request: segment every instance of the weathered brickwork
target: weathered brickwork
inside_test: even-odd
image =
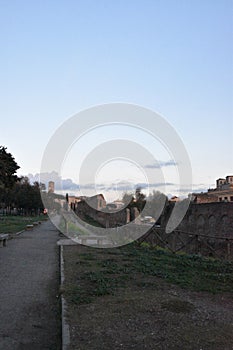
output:
[[[85,221],[88,221],[88,218],[90,218],[97,222],[103,227],[114,227],[122,225],[124,225],[131,220],[131,217],[129,209],[125,209],[115,212],[111,212],[111,213],[94,209],[93,207],[89,206],[87,202],[83,201],[78,204],[78,205],[75,211],[78,216]]]
[[[191,254],[200,254],[204,256],[211,256],[226,259],[233,259],[233,203],[226,203],[216,202],[218,203],[191,204],[184,218],[178,227],[174,231],[169,233],[165,231],[166,225],[174,207],[174,203],[167,205],[161,217],[161,228],[154,227],[140,239],[155,246],[157,245],[170,250],[174,252],[181,251]]]
[[[229,237],[233,238],[233,203],[216,202],[214,203],[191,204],[183,220],[179,226],[178,229],[193,233],[202,234],[219,237]]]

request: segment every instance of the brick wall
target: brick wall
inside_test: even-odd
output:
[[[177,229],[193,233],[205,234],[214,236],[233,237],[233,203],[217,202],[211,203],[191,204],[184,218],[181,223]],[[161,223],[162,227],[165,227],[174,206],[174,204],[169,204],[164,213],[161,219]]]

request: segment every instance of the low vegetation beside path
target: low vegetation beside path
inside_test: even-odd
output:
[[[65,284],[62,291],[68,303],[68,317],[71,333],[71,349],[159,349],[232,349],[233,339],[233,263],[200,257],[195,255],[175,255],[165,251],[151,248],[144,244],[138,245],[134,243],[123,247],[111,249],[98,249],[82,246],[64,246],[65,276]]]
[[[43,215],[37,216],[7,216],[3,215],[5,216],[0,216],[0,234],[3,233],[13,234],[23,230],[27,227],[25,226],[32,224],[33,222],[42,221],[44,220],[48,217]]]

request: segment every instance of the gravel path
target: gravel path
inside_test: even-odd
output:
[[[60,350],[60,314],[58,294],[59,286],[59,251],[56,243],[59,238],[59,233],[51,223],[48,221],[30,231],[25,232],[14,239],[9,241],[6,248],[0,248],[0,350]]]

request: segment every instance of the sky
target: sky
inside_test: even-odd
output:
[[[19,175],[35,174],[40,172],[43,154],[48,143],[55,130],[74,114],[96,105],[118,102],[135,104],[152,110],[162,115],[181,137],[191,161],[193,177],[192,181],[194,190],[205,190],[214,186],[217,178],[233,174],[233,7],[233,1],[227,0],[184,1],[178,0],[118,0],[47,1],[35,2],[23,0],[19,1],[1,1],[0,20],[0,35],[1,49],[0,62],[0,113],[1,117],[0,144],[6,146],[13,155],[20,166]],[[63,164],[62,177],[71,179],[77,184],[79,180],[78,175],[86,155],[106,140],[122,137],[131,140],[143,141],[143,145],[152,152],[161,163],[161,168],[166,182],[174,185],[166,190],[171,194],[176,194],[177,175],[175,165],[166,165],[173,161],[158,143],[153,146],[149,137],[123,125],[119,130],[104,128],[100,131],[90,131],[86,139],[80,140],[72,149]],[[138,169],[136,164],[130,175],[132,163],[125,166],[118,162],[114,164],[101,165],[96,175],[96,180],[99,184],[130,181],[147,182],[143,169]],[[118,170],[125,168],[125,173]],[[116,192],[114,199],[120,194]]]

